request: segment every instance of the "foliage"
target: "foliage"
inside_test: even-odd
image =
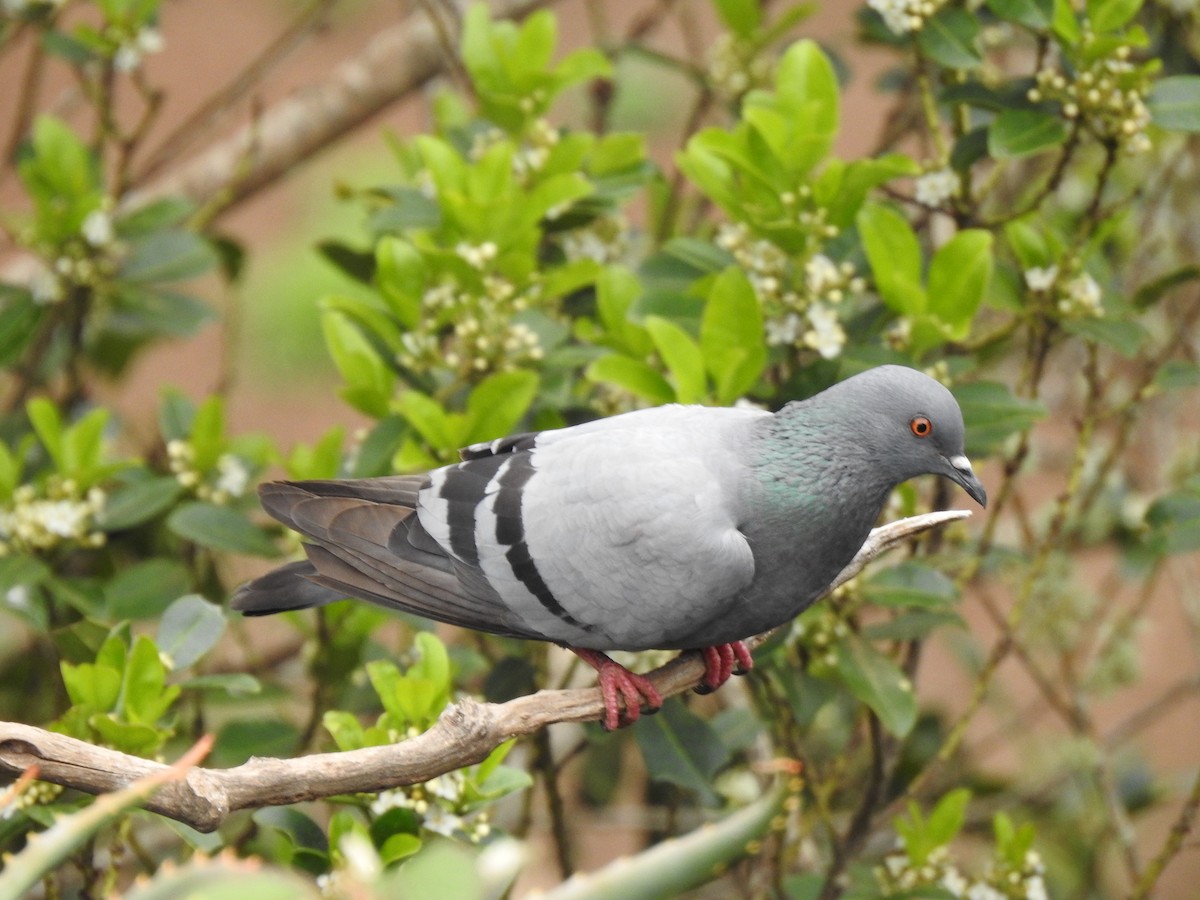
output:
[[[838,156],[847,64],[805,34],[808,5],[712,0],[713,46],[686,59],[643,40],[672,20],[671,4],[648,4],[643,32],[560,54],[556,14],[543,9],[516,25],[470,7],[452,68],[462,78],[431,95],[428,131],[391,143],[392,183],[338,185],[365,225],[360,235],[329,235],[318,251],[343,274],[346,289],[303,301],[316,314],[347,405],[369,426],[349,439],[341,427],[297,448],[230,427],[228,385],[198,401],[166,389],[149,437],[105,405],[132,382],[142,352],[215,322],[214,276],[236,286],[247,251],[215,229],[224,201],[139,198],[157,163],[176,164],[172,150],[146,151],[161,98],[143,62],[161,48],[159,0],[0,3],[0,53],[17,46],[75,77],[86,111],[41,113],[36,76],[25,79],[9,170],[24,199],[0,216],[5,241],[29,269],[0,272],[0,603],[11,623],[0,689],[7,715],[136,755],[175,755],[204,730],[217,733],[214,763],[388,744],[424,731],[458,695],[503,700],[560,680],[546,648],[492,637],[440,639],[426,623],[347,603],[285,618],[282,652],[264,650],[257,625],[232,619],[223,605],[245,562],[295,554],[297,540],[259,514],[251,487],[269,473],[312,479],[414,471],[451,461],[465,444],[665,402],[779,406],[882,361],[922,367],[951,385],[965,413],[969,448],[995,499],[982,523],[923,540],[907,558],[856,579],[764,645],[745,689],[668,707],[624,734],[564,730],[566,749],[544,737],[503,746],[478,765],[380,795],[254,812],[209,837],[125,811],[144,794],[99,799],[24,781],[7,796],[0,839],[22,884],[106,894],[138,870],[155,876],[130,896],[338,893],[422,893],[454,876],[463,896],[499,896],[517,875],[534,823],[546,820],[564,875],[593,817],[630,778],[669,824],[633,862],[560,887],[628,896],[635,873],[654,872],[668,891],[725,876],[746,892],[797,896],[1148,896],[1179,849],[1181,837],[1156,844],[1143,816],[1181,802],[1136,727],[1196,691],[1190,675],[1113,727],[1098,704],[1139,686],[1143,626],[1162,605],[1195,620],[1191,606],[1164,588],[1184,556],[1200,548],[1200,468],[1188,424],[1163,425],[1195,400],[1199,237],[1176,198],[1195,194],[1195,136],[1200,126],[1200,13],[1187,4],[1128,0],[869,0],[858,13],[859,41],[894,55],[878,152]],[[689,80],[685,133],[671,137],[620,129],[612,98],[651,89],[624,74],[633,58]],[[949,650],[956,705],[940,710],[927,680],[926,648]],[[897,490],[889,517],[947,503],[946,485],[920,482]],[[763,794],[755,769],[776,756],[801,761],[804,782]],[[979,725],[986,709],[1019,768],[993,765]],[[1018,667],[1036,691],[1037,728],[1000,669]],[[148,833],[187,864],[161,871],[142,848]],[[1194,792],[1177,819],[1185,834],[1200,797]],[[717,828],[666,841],[713,814]],[[1098,588],[1091,565],[1102,556],[1112,568]],[[27,838],[49,828],[55,856]],[[633,753],[645,775],[618,771]],[[749,851],[756,863],[718,872]]]

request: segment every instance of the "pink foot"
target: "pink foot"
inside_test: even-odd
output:
[[[602,723],[606,730],[612,731],[638,721],[643,703],[649,712],[657,712],[663,702],[660,694],[652,682],[644,676],[633,673],[600,651],[571,647],[570,650],[591,666],[598,672],[600,689],[604,700],[605,714]],[[624,716],[617,696],[624,702]]]
[[[709,693],[720,687],[734,674],[745,674],[753,668],[753,660],[748,649],[742,641],[720,644],[700,649],[706,668],[704,679],[696,690],[700,693]],[[736,659],[737,668],[733,667]]]

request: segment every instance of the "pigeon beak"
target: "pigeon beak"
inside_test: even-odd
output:
[[[987,495],[986,490],[973,471],[970,461],[965,455],[958,455],[946,459],[949,467],[946,473],[950,478],[958,484],[982,507],[987,508]]]

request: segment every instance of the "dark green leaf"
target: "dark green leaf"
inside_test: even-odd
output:
[[[1167,130],[1188,133],[1200,133],[1200,75],[1181,75],[1162,78],[1155,82],[1148,98],[1147,105],[1155,124]]]
[[[113,305],[101,322],[101,326],[104,330],[123,337],[145,338],[162,336],[175,337],[190,337],[204,325],[216,319],[216,313],[205,303],[188,295],[166,290],[150,290],[129,286],[118,289],[113,299]]]
[[[729,753],[709,724],[693,713],[678,699],[672,698],[665,702],[660,714],[639,720],[634,732],[652,780],[669,782],[694,792],[705,805],[718,806],[719,800],[711,785],[714,774],[728,761]]]
[[[157,634],[157,642],[159,649],[170,661],[172,669],[177,671],[188,668],[212,648],[219,639],[225,628],[225,617],[221,608],[209,602],[197,594],[188,594],[178,598],[164,613]]]
[[[916,609],[910,612],[902,613],[887,621],[875,623],[864,628],[861,635],[866,639],[873,641],[900,641],[919,640],[927,637],[933,632],[946,626],[965,627],[964,619],[956,613],[943,610]]]
[[[1053,20],[1054,12],[1054,0],[987,0],[987,6],[997,17],[1020,24],[1037,31],[1043,31],[1049,28]]]
[[[197,676],[178,682],[180,689],[188,690],[221,691],[235,698],[241,698],[257,695],[262,692],[262,686],[258,679],[246,673],[215,673]]]
[[[953,582],[938,570],[914,561],[906,561],[876,574],[870,577],[864,584],[864,593],[869,601],[883,606],[937,608],[953,604],[957,599],[958,593]]]
[[[43,308],[38,305],[27,291],[0,284],[0,366],[10,366],[19,358],[36,332],[38,323],[43,313]]]
[[[179,561],[163,558],[152,558],[122,569],[105,586],[106,609],[108,617],[113,620],[158,618],[171,603],[192,589],[191,578],[186,568]]]
[[[1110,347],[1126,358],[1132,359],[1149,339],[1150,335],[1146,328],[1136,321],[1105,318],[1089,318],[1071,319],[1063,323],[1064,330],[1079,337]]]
[[[296,753],[299,736],[298,728],[291,724],[280,720],[259,717],[254,719],[233,720],[223,725],[219,731],[212,755],[206,764],[222,768],[232,767],[242,764],[252,756],[267,757],[289,757]]]
[[[375,274],[375,257],[371,251],[358,250],[335,241],[319,241],[316,246],[319,253],[342,273],[355,280],[368,285],[373,281]]]
[[[951,151],[949,162],[953,170],[961,174],[965,172],[973,165],[988,156],[988,137],[989,129],[983,125],[969,131],[956,141]]]
[[[1134,295],[1133,304],[1138,310],[1145,310],[1160,300],[1176,287],[1200,279],[1200,265],[1186,265],[1174,270],[1139,287]]]
[[[174,476],[159,476],[127,482],[109,492],[104,506],[96,518],[97,525],[104,531],[117,531],[130,528],[144,523],[166,511],[182,493],[183,487]]]
[[[871,708],[887,731],[899,737],[905,737],[915,724],[917,709],[911,683],[894,662],[856,635],[852,634],[837,645],[835,670],[840,681],[862,702]]]
[[[217,551],[272,557],[279,555],[279,551],[269,536],[252,523],[242,514],[228,507],[202,502],[193,502],[177,508],[168,518],[167,524],[171,531],[183,538]]]
[[[1147,511],[1145,519],[1151,530],[1150,538],[1153,548],[1160,553],[1171,554],[1188,553],[1200,549],[1200,494],[1188,491],[1180,491],[1160,498],[1153,503]]]
[[[185,231],[172,230],[153,232],[130,242],[130,254],[122,263],[117,276],[123,280],[141,283],[152,283],[174,281],[195,277],[206,272],[216,265],[217,257],[210,245],[198,235]]]
[[[1015,397],[1007,386],[992,382],[975,382],[957,386],[952,390],[963,411],[966,428],[966,453],[972,457],[985,457],[995,450],[1002,441],[1012,434],[1027,429],[1046,415],[1044,407],[1036,401]]]
[[[943,66],[956,69],[971,69],[979,67],[983,62],[978,47],[980,28],[978,17],[962,9],[952,6],[946,6],[923,25],[918,34],[917,43],[924,54]]]
[[[1154,383],[1160,390],[1172,390],[1192,388],[1200,384],[1200,366],[1189,361],[1181,360],[1168,360],[1155,375]]]
[[[1016,158],[1039,153],[1060,145],[1066,140],[1068,132],[1065,124],[1058,116],[1037,110],[1025,109],[1011,109],[1002,111],[991,124],[988,133],[988,150],[991,156],[998,159]]]

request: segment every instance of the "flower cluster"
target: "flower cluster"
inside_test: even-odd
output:
[[[1034,294],[1052,301],[1056,310],[1063,318],[1071,319],[1103,317],[1104,311],[1101,290],[1094,278],[1085,272],[1066,278],[1056,264],[1043,267],[1035,267],[1024,272],[1025,284]]]
[[[147,25],[140,28],[135,33],[114,35],[117,47],[113,57],[113,67],[119,71],[133,71],[141,65],[144,57],[161,52],[164,45],[162,34],[156,27]]]
[[[487,837],[492,832],[488,813],[485,809],[472,813],[467,808],[467,783],[462,771],[456,770],[436,777],[424,783],[411,785],[382,792],[369,806],[374,814],[381,815],[393,808],[408,808],[419,816],[425,829],[445,836],[463,839],[476,843]]]
[[[176,439],[168,442],[167,449],[169,467],[178,482],[199,499],[216,504],[223,505],[245,494],[250,484],[251,469],[242,458],[230,453],[223,453],[218,457],[214,466],[208,471],[202,471],[196,467],[194,447],[185,440]]]
[[[951,169],[943,167],[937,170],[929,171],[917,178],[915,182],[915,197],[918,202],[929,207],[940,207],[960,190],[961,182],[959,175]]]
[[[818,676],[826,675],[837,666],[836,646],[849,635],[849,627],[827,606],[821,606],[812,610],[794,621],[791,631],[791,639],[806,652],[807,658],[807,667],[811,674]]]
[[[53,247],[39,246],[32,234],[27,236],[29,245],[53,260],[49,267],[37,270],[30,281],[29,289],[35,301],[46,305],[59,302],[66,297],[71,287],[78,286],[94,289],[102,285],[115,273],[121,248],[116,239],[112,219],[106,202],[86,215],[81,224],[79,235]]]
[[[98,547],[105,543],[106,535],[95,527],[95,519],[105,505],[106,495],[102,489],[93,487],[85,491],[73,480],[50,477],[41,491],[33,485],[22,485],[15,490],[10,505],[0,507],[0,558],[12,553],[46,552],[65,546]]]
[[[531,122],[513,156],[512,167],[514,174],[526,181],[530,180],[546,166],[553,149],[559,142],[561,135],[556,127],[544,118],[537,118]],[[478,162],[491,147],[510,140],[510,136],[499,128],[491,127],[476,134],[467,157],[473,162]],[[529,96],[522,100],[523,107],[534,102]]]
[[[7,820],[13,818],[17,812],[39,805],[47,805],[56,801],[63,792],[63,787],[53,783],[35,780],[29,783],[0,810],[0,820]]]
[[[897,35],[903,35],[921,30],[928,19],[935,15],[947,0],[868,0],[868,6],[880,14],[888,28]]]
[[[621,262],[630,255],[629,222],[623,215],[614,214],[597,217],[582,227],[571,230],[562,235],[560,242],[565,258],[569,261],[590,259],[602,265]]]
[[[733,33],[722,33],[714,42],[709,52],[707,73],[709,82],[718,95],[729,100],[736,100],[751,90],[769,85],[772,79],[774,67],[771,55],[763,53],[759,45]]]
[[[1014,867],[1004,862],[990,862],[983,878],[972,879],[962,873],[950,858],[949,848],[943,845],[930,851],[923,862],[915,864],[904,847],[903,839],[898,839],[898,848],[884,857],[882,865],[875,868],[874,873],[882,896],[918,896],[921,888],[937,888],[952,896],[975,900],[1047,900],[1048,895],[1044,880],[1044,866],[1037,851],[1026,852],[1022,866]]]
[[[822,358],[831,359],[839,355],[847,340],[836,309],[849,294],[861,293],[865,286],[850,263],[836,263],[822,253],[813,253],[799,267],[771,241],[752,238],[747,225],[736,223],[721,226],[716,237],[717,245],[732,254],[752,285],[763,308],[768,344],[775,346],[792,346],[816,351]],[[831,226],[824,224],[823,217],[805,212],[800,216],[812,216],[823,235],[830,236]]]
[[[483,275],[477,288],[462,285],[456,280],[446,280],[426,291],[422,298],[422,317],[419,325],[401,336],[403,348],[396,358],[400,365],[418,372],[444,365],[456,370],[465,379],[491,372],[511,370],[541,360],[543,352],[538,335],[525,323],[513,320],[513,316],[535,305],[541,298],[540,288],[536,283],[521,289],[505,276],[489,273]],[[455,251],[474,268],[483,269],[495,255],[495,244],[486,242],[478,246],[460,244]]]
[[[1077,68],[1064,68],[1046,64],[1036,74],[1036,84],[1027,94],[1032,102],[1047,100],[1059,103],[1065,118],[1079,121],[1099,139],[1111,143],[1127,154],[1144,153],[1152,147],[1146,131],[1151,119],[1145,100],[1151,86],[1148,71],[1130,61],[1131,47],[1122,43],[1108,53],[1090,60]],[[1097,38],[1087,31],[1083,39],[1084,59],[1088,59],[1087,46]]]

